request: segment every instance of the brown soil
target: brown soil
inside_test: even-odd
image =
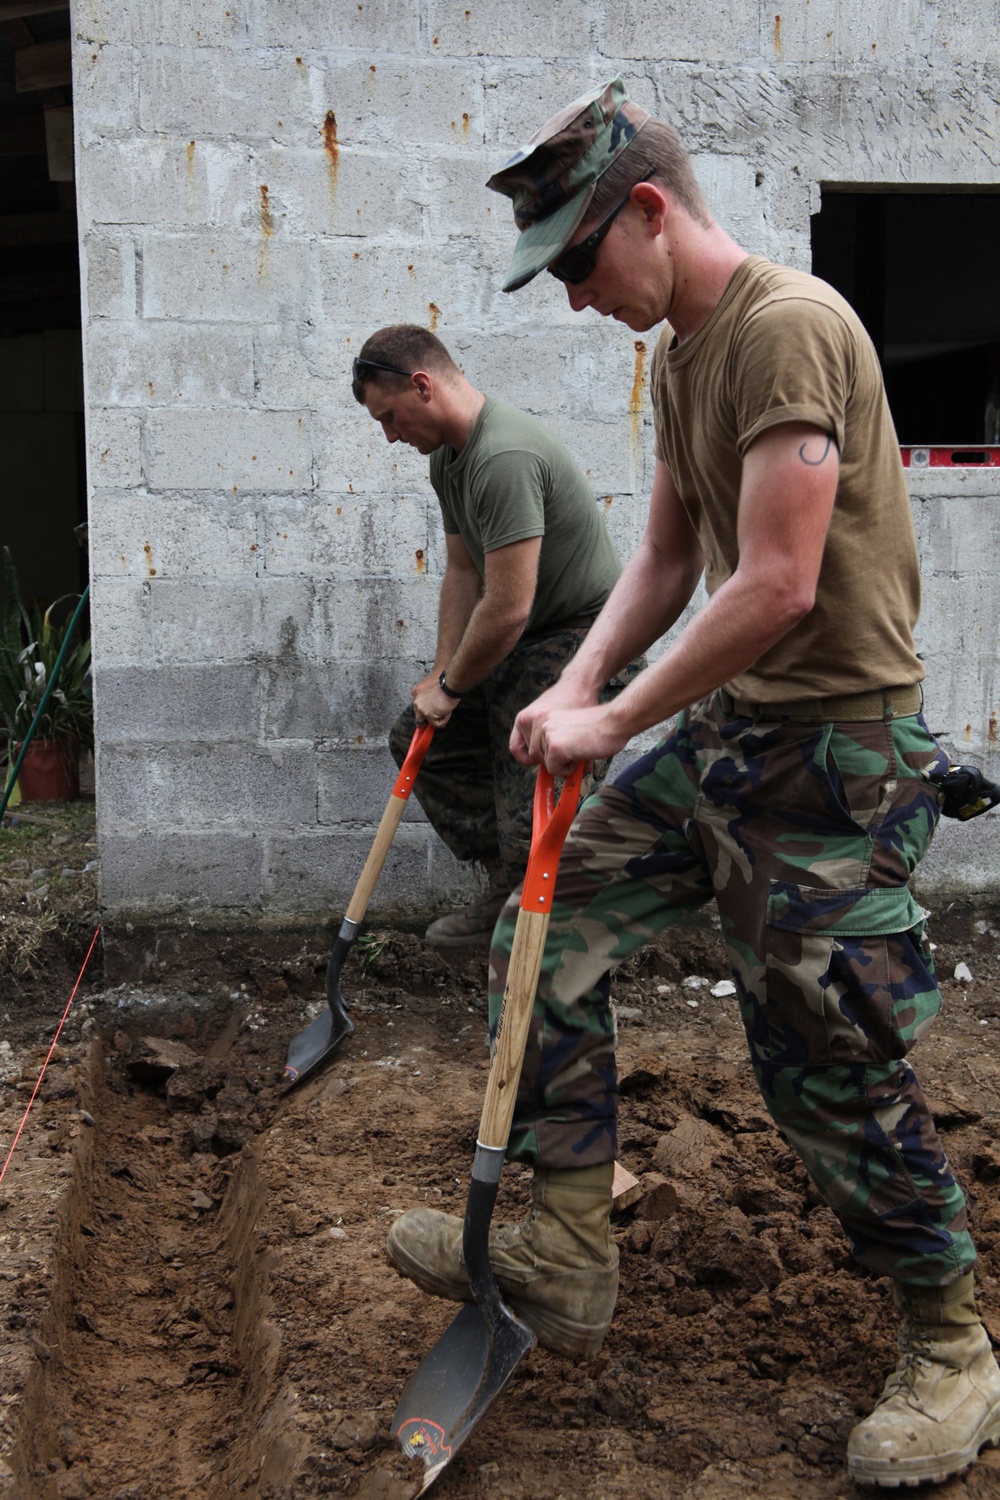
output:
[[[456,1312],[399,1279],[383,1257],[385,1233],[395,1213],[421,1202],[463,1212],[487,1066],[484,956],[447,960],[410,933],[373,930],[359,942],[343,979],[357,1028],[321,1073],[286,1095],[279,1090],[286,1043],[320,1007],[329,936],[109,937],[90,965],[0,1191],[0,1496],[29,1500],[277,1500],[332,1494],[398,1500],[418,1487],[388,1432],[402,1387]],[[435,1486],[443,1500],[644,1500],[855,1500],[842,1460],[849,1427],[869,1408],[893,1359],[895,1319],[887,1286],[854,1268],[835,1222],[770,1124],[749,1075],[735,1002],[682,982],[727,978],[724,950],[710,921],[674,933],[616,976],[623,1086],[621,1161],[647,1185],[669,1184],[615,1217],[623,1283],[612,1329],[599,1356],[574,1362],[535,1348]],[[0,830],[3,936],[0,965],[0,1167],[20,1120],[93,932],[93,875],[81,875],[92,833],[86,805]],[[946,1011],[914,1057],[970,1199],[985,1321],[1000,1341],[1000,1150],[1000,910],[951,907],[932,918]],[[1000,1493],[1000,1451],[989,1451],[966,1476],[933,1492],[947,1500]],[[508,1169],[498,1212],[523,1210],[528,1176]],[[950,977],[964,961],[972,981]]]

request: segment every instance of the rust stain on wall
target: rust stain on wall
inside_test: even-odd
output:
[[[153,559],[151,546],[148,542],[144,544],[143,549],[146,559],[147,572],[149,577],[155,577],[157,571],[153,563]]]
[[[415,554],[416,562],[416,569],[419,575],[426,573],[427,567],[427,563],[425,553],[423,549],[417,549]]]
[[[998,721],[995,711],[990,717],[987,737],[990,744],[995,744],[998,742]]]
[[[782,51],[781,32],[781,18],[780,14],[776,14],[774,19],[773,38],[774,50],[776,55],[780,56]]]
[[[331,108],[325,115],[322,131],[325,152],[327,156],[329,181],[331,192],[336,193],[339,164],[339,146],[337,136],[337,124],[334,112]]]
[[[644,376],[645,375],[646,345],[642,340],[636,340],[634,345],[636,352],[632,387],[630,395],[629,408],[632,442],[637,447],[640,439]]]
[[[440,310],[434,302],[429,302],[430,321],[429,329],[432,333],[436,331],[438,319],[441,315]]]
[[[269,202],[269,191],[267,185],[260,185],[260,191],[261,207],[260,212],[262,233],[267,237],[273,236],[275,229],[274,221]]]

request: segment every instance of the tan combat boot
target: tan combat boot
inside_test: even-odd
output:
[[[425,941],[437,947],[489,947],[495,925],[510,893],[510,884],[501,870],[489,871],[489,882],[487,891],[462,908],[439,918],[430,924],[425,933]]]
[[[489,1233],[489,1259],[504,1297],[546,1347],[569,1355],[591,1355],[599,1350],[611,1320],[618,1288],[618,1250],[609,1233],[614,1163],[589,1168],[534,1171],[533,1206],[523,1225],[495,1225]],[[462,1250],[463,1219],[421,1207],[399,1216],[388,1233],[388,1256],[399,1271],[429,1293],[456,1301],[472,1301]]]
[[[1000,1371],[975,1308],[972,1273],[946,1288],[896,1288],[896,1301],[906,1314],[898,1338],[901,1357],[872,1414],[852,1430],[848,1445],[848,1472],[857,1483],[892,1487],[942,1481],[969,1468],[984,1445],[1000,1443]]]

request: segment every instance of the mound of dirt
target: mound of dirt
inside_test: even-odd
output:
[[[87,972],[0,1191],[0,1494],[24,1500],[277,1500],[335,1494],[402,1500],[417,1484],[389,1429],[404,1384],[456,1312],[397,1276],[383,1254],[393,1215],[420,1203],[463,1212],[487,1067],[484,955],[444,956],[410,933],[372,927],[359,943],[343,981],[357,1028],[322,1071],[288,1094],[280,1091],[286,1044],[321,1006],[326,935],[231,936],[193,944],[177,935],[112,935],[113,975]],[[857,1269],[835,1222],[768,1118],[750,1075],[734,997],[711,992],[729,973],[718,930],[706,919],[645,950],[615,976],[622,1097],[620,1160],[640,1180],[637,1200],[615,1215],[622,1291],[607,1343],[594,1359],[570,1361],[536,1348],[521,1361],[508,1388],[435,1485],[454,1500],[660,1500],[845,1500],[855,1493],[843,1470],[846,1438],[894,1361],[895,1318],[888,1286]],[[986,1326],[1000,1340],[1000,1045],[1000,912],[955,907],[932,920],[946,1011],[913,1056],[970,1199]],[[82,932],[68,924],[57,956],[35,958],[33,976],[4,974],[0,1067],[0,1141],[12,1140],[66,1000],[65,975],[80,964]],[[1000,1491],[1000,1452],[988,1452],[969,1474],[934,1493],[974,1500]],[[512,1166],[501,1181],[498,1216],[524,1212],[529,1176]]]

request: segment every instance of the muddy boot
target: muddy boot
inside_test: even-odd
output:
[[[460,910],[437,919],[426,929],[425,940],[435,946],[444,947],[489,946],[497,919],[510,893],[510,885],[501,871],[490,872],[488,890]]]
[[[599,1351],[612,1316],[618,1288],[618,1250],[609,1233],[614,1167],[612,1163],[590,1168],[534,1171],[533,1206],[524,1224],[493,1226],[489,1238],[490,1260],[500,1288],[513,1310],[532,1328],[542,1345],[568,1355],[589,1355]],[[462,1250],[463,1219],[421,1207],[401,1215],[390,1229],[387,1249],[392,1264],[425,1291],[457,1301],[472,1301]]]
[[[848,1470],[855,1482],[892,1487],[942,1481],[969,1468],[984,1445],[1000,1443],[1000,1371],[975,1308],[972,1272],[948,1288],[896,1288],[896,1301],[906,1314],[898,1338],[901,1357],[872,1414],[852,1430],[848,1445]]]

